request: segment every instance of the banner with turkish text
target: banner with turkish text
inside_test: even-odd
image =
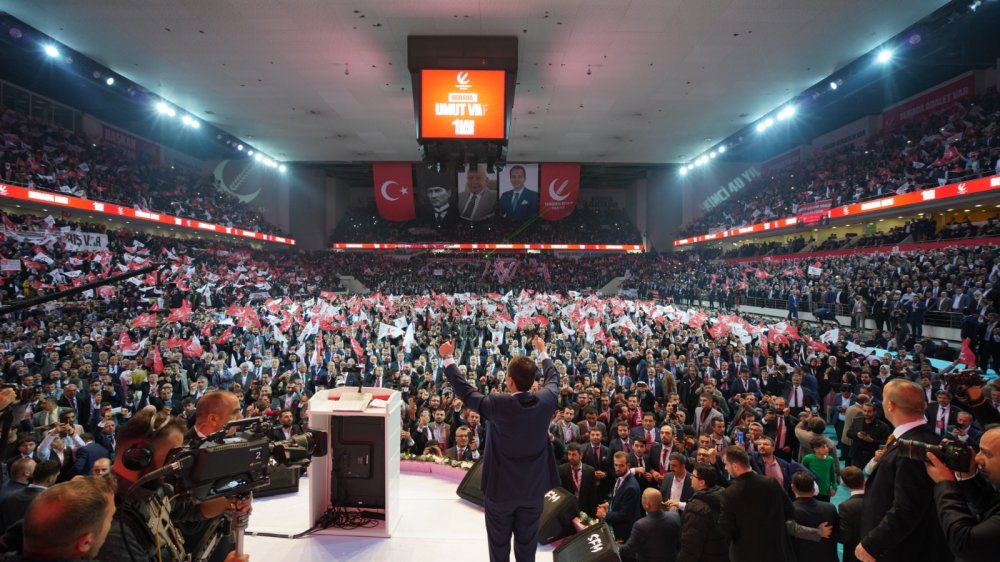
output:
[[[973,97],[975,93],[975,75],[971,72],[895,105],[883,112],[883,129],[892,130],[910,121],[919,120],[929,115],[953,109],[958,101]]]
[[[386,220],[396,222],[404,222],[416,219],[413,183],[412,165],[408,163],[374,163],[373,168],[374,184],[376,204],[381,217]]]
[[[580,165],[567,163],[551,164],[546,163],[541,165],[540,184],[540,215],[542,219],[553,221],[564,219],[573,213],[578,199],[580,187]]]
[[[133,160],[158,166],[161,162],[159,145],[145,140],[111,126],[104,124],[101,139],[104,144],[109,144],[117,147],[126,158]]]

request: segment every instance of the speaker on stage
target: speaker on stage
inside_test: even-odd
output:
[[[578,500],[574,494],[563,488],[557,487],[546,493],[543,502],[543,510],[541,515],[537,541],[541,544],[548,544],[554,541],[571,535],[575,533],[573,519],[578,515],[580,510]]]
[[[554,562],[622,562],[618,552],[618,547],[610,530],[606,523],[601,523],[585,529],[566,541],[553,551]]]
[[[457,489],[457,495],[461,498],[473,503],[481,507],[485,506],[485,497],[481,485],[482,459],[479,459],[468,471],[459,485]]]

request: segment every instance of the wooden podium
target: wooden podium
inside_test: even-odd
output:
[[[309,470],[310,522],[314,523],[333,505],[352,511],[382,514],[376,526],[351,529],[342,529],[334,526],[319,530],[316,534],[375,537],[390,537],[400,518],[399,495],[400,462],[401,396],[399,392],[385,388],[364,387],[361,392],[372,395],[372,403],[362,411],[337,410],[341,396],[357,394],[357,387],[343,387],[317,392],[309,401],[309,428],[328,432],[329,453],[324,457],[313,459]]]

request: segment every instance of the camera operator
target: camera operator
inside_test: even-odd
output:
[[[220,431],[230,421],[241,419],[240,401],[235,394],[227,391],[213,391],[204,395],[197,403],[194,427],[188,431],[185,440],[191,447],[199,444],[208,436]],[[204,541],[209,534],[215,532],[218,526],[223,523],[222,514],[218,516],[180,525],[187,549],[194,555],[202,554],[198,551],[203,545]],[[234,547],[231,537],[227,534],[215,548],[210,560],[214,562],[222,561]],[[250,510],[249,502],[242,509]]]
[[[99,554],[99,559],[134,562],[160,560],[178,560],[184,557],[184,545],[172,539],[178,535],[172,524],[213,518],[223,513],[229,502],[223,498],[197,504],[187,497],[167,497],[162,487],[154,483],[131,492],[130,488],[142,477],[163,467],[167,455],[170,451],[183,445],[187,425],[180,419],[158,411],[152,406],[147,406],[124,425],[119,436],[119,445],[112,473],[116,480],[117,488],[115,503],[118,509],[110,532]],[[226,562],[247,561],[248,555],[238,556],[232,551],[226,558]]]
[[[955,473],[930,451],[927,455],[929,463],[926,468],[928,474],[935,483],[934,495],[940,523],[948,541],[949,548],[959,562],[995,561],[1000,548],[1000,495],[994,486],[1000,485],[1000,428],[992,428],[983,435],[980,442],[980,452],[976,455],[968,473]]]

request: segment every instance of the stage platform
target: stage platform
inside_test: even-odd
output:
[[[456,494],[457,481],[433,475],[402,472],[400,478],[401,519],[391,538],[378,538],[331,536],[318,534],[296,539],[250,536],[245,537],[245,551],[256,561],[309,561],[410,562],[423,562],[435,560],[473,562],[489,560],[483,509],[458,498]],[[308,521],[309,501],[309,478],[302,478],[299,493],[256,499],[247,531],[294,535],[309,528],[312,522]],[[539,545],[537,560],[551,560],[553,546]]]

